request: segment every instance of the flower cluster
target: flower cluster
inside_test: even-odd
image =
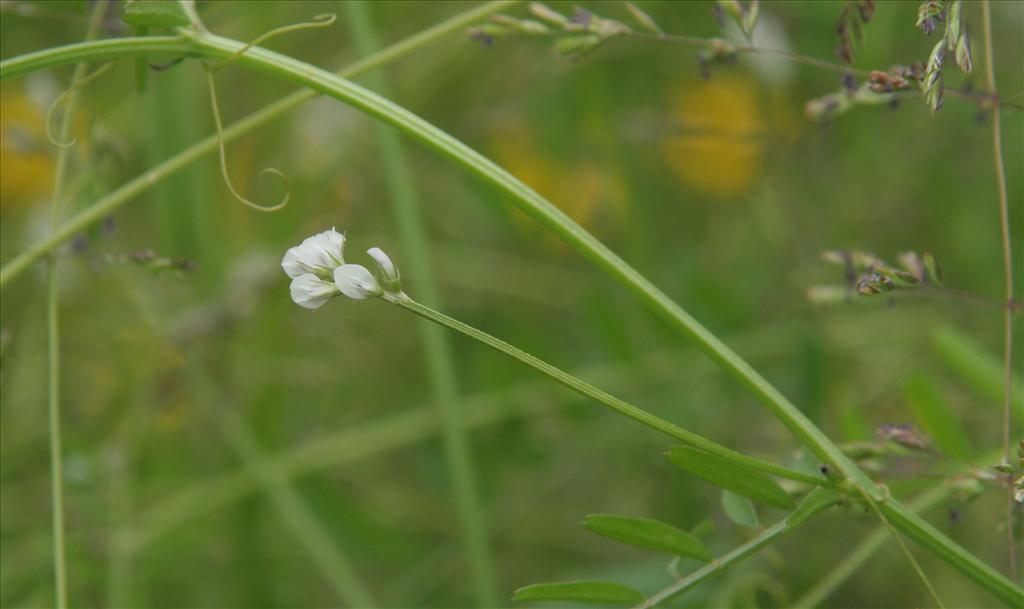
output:
[[[345,236],[333,228],[305,239],[300,245],[290,248],[286,253],[281,263],[284,271],[292,279],[290,290],[292,301],[306,309],[316,309],[340,293],[357,300],[380,297],[386,292],[394,294],[401,293],[400,275],[387,254],[377,247],[372,248],[367,252],[376,262],[380,271],[380,281],[363,265],[345,263],[343,255]]]

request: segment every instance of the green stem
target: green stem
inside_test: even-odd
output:
[[[58,259],[52,256],[48,265],[46,308],[47,313],[48,351],[48,427],[51,475],[52,516],[55,605],[58,609],[62,609],[68,606],[65,539],[60,402],[60,337],[59,314],[59,274]],[[70,147],[60,146],[57,151],[54,176],[54,184],[51,202],[51,231],[55,231],[58,225],[65,183]],[[66,104],[62,114],[59,141],[68,142],[72,129],[72,119],[77,99],[76,83],[84,78],[88,63],[83,61],[78,63],[73,72]],[[93,8],[86,34],[87,42],[97,34],[107,2],[97,2]]]
[[[476,471],[473,466],[472,451],[467,439],[464,405],[459,395],[455,363],[447,335],[442,328],[424,321],[419,326],[427,367],[429,371],[432,397],[441,421],[443,444],[466,549],[466,563],[471,573],[477,604],[481,607],[495,607],[500,604],[494,560],[488,541],[486,520],[479,495]],[[430,249],[413,178],[406,162],[397,133],[377,122],[375,133],[393,212],[397,221],[398,236],[406,252],[405,278],[427,302],[439,306],[441,299],[435,281]],[[363,1],[344,2],[351,20],[351,30],[354,46],[360,55],[372,55],[379,48],[369,8]],[[387,84],[382,74],[374,74],[367,82],[382,95],[389,95]]]
[[[1009,208],[1005,169],[1001,141],[1001,120],[999,103],[993,103],[991,108],[992,140],[993,153],[998,192],[998,201],[1003,261],[1005,300],[1003,318],[1004,339],[1003,442],[1003,463],[1011,463],[1011,403],[1013,372],[1012,361],[1013,347],[1012,336],[1014,293],[1012,262],[1012,249],[1009,225]],[[995,80],[994,55],[992,42],[991,11],[989,0],[983,0],[982,5],[986,68],[986,76],[989,92],[993,100],[999,100]],[[1014,533],[1013,520],[1014,501],[1012,488],[1008,488],[1006,495],[1008,554],[1012,577],[1016,580],[1018,575],[1016,547],[1019,542]]]
[[[60,410],[59,328],[58,277],[57,260],[51,259],[48,266],[47,291],[48,367],[48,399],[49,443],[51,467],[51,478],[53,549],[55,589],[55,606],[59,609],[67,608],[65,544],[65,533],[63,507],[63,487]],[[58,158],[56,176],[61,177],[63,163]]]
[[[686,430],[610,395],[559,369],[499,339],[414,301],[404,295],[385,294],[383,298],[389,302],[479,341],[543,373],[564,385],[650,427],[693,446],[732,460],[738,464],[779,476],[818,485],[825,485],[822,479],[741,454]],[[864,493],[865,499],[876,506],[884,520],[945,560],[1000,598],[1016,606],[1024,599],[1024,593],[1005,577],[964,549],[917,515],[891,497],[877,500]]]
[[[759,459],[742,454],[687,430],[607,393],[564,371],[500,339],[415,301],[403,294],[397,295],[385,293],[383,299],[428,320],[461,333],[521,362],[580,394],[599,402],[624,415],[686,444],[730,460],[740,465],[785,478],[816,486],[824,486],[828,483],[823,477],[794,470]]]
[[[649,609],[669,600],[694,587],[756,553],[779,538],[835,504],[835,502],[818,502],[813,505],[799,522],[791,524],[791,518],[788,517],[765,529],[753,539],[711,562],[646,599],[639,607]]]
[[[881,526],[849,553],[843,561],[834,567],[830,567],[814,586],[793,603],[793,607],[804,609],[811,609],[819,604],[848,579],[890,538],[890,532],[885,526]],[[944,485],[938,485],[913,499],[907,505],[908,509],[914,512],[924,512],[932,508],[950,496],[952,490]]]
[[[56,230],[4,265],[0,271],[0,287],[20,275],[30,266],[93,223],[97,222],[123,205],[200,158],[218,150],[218,136],[211,135],[124,184],[84,209]],[[340,77],[355,78],[402,58],[443,37],[459,31],[485,17],[515,4],[520,0],[499,0],[471,8],[360,60],[338,72]],[[318,93],[307,89],[289,95],[237,121],[224,129],[223,137],[226,144],[262,126],[305,103],[318,97]],[[0,63],[0,79],[11,77],[36,69],[34,63],[26,64],[22,61],[41,54],[36,53]],[[180,38],[165,38],[164,46],[154,45],[154,49],[183,54],[186,47],[170,46]],[[150,49],[141,55],[162,51]],[[154,39],[148,37],[133,39],[137,41]],[[53,60],[53,56],[45,55],[47,61]]]

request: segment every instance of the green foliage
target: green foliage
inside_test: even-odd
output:
[[[673,446],[668,453],[669,460],[682,469],[724,489],[765,504],[786,509],[793,508],[795,504],[790,496],[772,479],[765,475],[748,469],[722,458],[700,450],[683,446]]]
[[[643,602],[644,598],[643,594],[633,588],[612,582],[594,581],[575,581],[573,582],[535,584],[517,589],[514,593],[514,600],[521,601],[571,602],[606,605],[631,605]]]
[[[727,517],[736,524],[745,527],[755,529],[760,528],[761,525],[754,505],[749,499],[728,490],[722,490],[721,501],[722,507]]]
[[[596,534],[628,545],[697,559],[706,562],[712,560],[712,554],[696,537],[666,523],[653,519],[604,514],[593,514],[587,516],[582,524],[584,528]]]
[[[190,21],[180,3],[176,0],[128,0],[124,5],[122,18],[126,24],[142,27],[159,27],[170,28],[190,25]]]

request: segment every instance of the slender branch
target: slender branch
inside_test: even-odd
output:
[[[734,52],[744,54],[753,54],[776,55],[794,63],[805,65],[839,73],[846,73],[864,77],[870,75],[871,71],[857,68],[845,64],[823,60],[784,49],[775,49],[760,47],[752,44],[731,46]],[[720,39],[704,38],[693,36],[666,34],[657,34],[641,32],[632,32],[624,35],[629,37],[652,40],[658,40],[696,47],[709,48],[720,44]],[[945,93],[950,96],[981,105],[1007,106],[1017,109],[1024,108],[1019,104],[1009,102],[1006,98],[1001,100],[992,95],[946,87]],[[907,97],[920,97],[917,93],[907,91]]]
[[[818,59],[787,50],[765,48],[750,44],[745,46],[741,44],[731,47],[735,52],[746,54],[767,54],[780,56],[792,62],[841,73],[848,73],[867,77],[870,71],[855,68],[847,65]],[[720,43],[719,39],[711,39],[692,36],[668,34],[658,34],[638,32],[634,32],[625,35],[635,38],[654,40],[659,40],[691,46],[708,48]]]
[[[415,301],[403,294],[395,295],[385,292],[383,299],[428,320],[460,333],[519,361],[571,389],[647,426],[686,444],[720,456],[740,465],[792,480],[816,486],[828,486],[828,482],[824,477],[794,470],[742,454],[687,430],[620,399],[498,338]]]
[[[648,598],[637,607],[641,609],[650,609],[679,595],[754,554],[784,535],[835,504],[840,499],[837,495],[836,501],[815,503],[796,523],[790,522],[793,514],[762,531],[755,538],[707,564],[687,576],[682,578]]]
[[[890,535],[885,526],[881,526],[859,544],[837,565],[829,568],[818,581],[790,606],[806,609],[812,609],[828,597],[832,592],[846,581],[878,551]],[[938,485],[908,501],[907,506],[908,510],[918,513],[926,512],[951,496],[954,491],[950,485]],[[995,457],[985,456],[981,460],[986,462]]]
[[[93,224],[193,162],[218,150],[220,139],[215,135],[211,135],[131,180],[87,207],[59,228],[4,265],[0,271],[0,288],[18,276],[34,263],[63,243],[71,239],[89,225]],[[355,78],[405,57],[447,35],[458,32],[482,18],[516,4],[520,0],[499,0],[474,7],[400,41],[341,70],[338,74],[345,78]],[[285,97],[237,121],[223,130],[223,143],[230,142],[305,103],[318,97],[318,93],[311,90],[302,90]],[[0,79],[19,75],[18,66],[25,67],[21,62],[26,56],[21,56],[16,63],[0,62]]]
[[[51,476],[52,519],[55,607],[62,609],[68,607],[63,484],[61,425],[59,291],[59,269],[57,256],[49,259],[46,289],[48,372],[48,427]],[[51,202],[51,232],[56,230],[59,220],[71,145],[58,145],[54,174],[54,183]],[[61,121],[59,142],[68,142],[72,129],[72,121],[77,100],[77,88],[87,80],[85,75],[88,64],[84,61],[77,64],[73,72]],[[87,41],[95,37],[99,30],[107,3],[102,1],[95,4],[91,13],[86,34]]]
[[[1006,307],[1003,315],[1004,343],[1003,452],[1003,463],[1010,463],[1011,454],[1010,439],[1011,417],[1012,357],[1012,335],[1014,292],[1012,264],[1012,250],[1009,228],[1008,198],[1004,163],[1001,142],[1001,124],[999,103],[994,103],[991,110],[992,143],[997,185],[1002,250]],[[995,81],[994,56],[992,40],[991,11],[989,0],[982,1],[984,43],[986,62],[986,76],[989,93],[993,99],[999,99]],[[1008,551],[1011,575],[1015,581],[1018,576],[1016,553],[1017,540],[1013,530],[1013,492],[1011,486],[1006,492]]]
[[[478,607],[498,607],[500,603],[493,556],[488,539],[487,521],[480,499],[472,449],[467,438],[465,416],[465,405],[459,394],[456,364],[447,335],[442,328],[424,321],[419,324],[420,337],[428,370],[433,401],[440,418],[443,444],[466,552],[466,564],[469,568]],[[378,122],[374,127],[383,172],[393,213],[397,222],[398,236],[407,253],[406,277],[427,302],[439,307],[441,300],[435,281],[430,249],[427,244],[427,233],[413,179],[404,155],[398,134]],[[378,50],[378,45],[370,9],[366,2],[350,0],[344,3],[351,21],[351,30],[354,46],[361,55],[370,55]],[[369,85],[383,95],[389,95],[387,83],[382,74],[374,74],[368,80]]]

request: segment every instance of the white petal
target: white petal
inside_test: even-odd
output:
[[[383,292],[375,278],[365,267],[355,264],[343,264],[334,270],[335,284],[342,293],[353,299],[364,299],[378,296]]]
[[[315,266],[332,269],[344,263],[343,256],[344,236],[333,228],[308,238],[302,243],[307,255]]]
[[[309,273],[328,275],[338,266],[344,263],[343,256],[344,236],[333,228],[305,239],[300,245],[289,249],[282,260],[282,267],[287,274],[293,278]]]
[[[393,263],[388,255],[384,251],[377,247],[373,247],[366,252],[376,261],[380,268],[382,277],[386,283],[389,281],[398,281],[399,275]]]
[[[304,274],[309,273],[312,269],[302,263],[303,251],[301,246],[289,248],[282,261],[281,265],[288,276],[294,279]]]
[[[333,283],[322,280],[311,273],[307,273],[294,278],[290,286],[291,299],[297,304],[308,309],[316,309],[338,294],[338,287]]]

